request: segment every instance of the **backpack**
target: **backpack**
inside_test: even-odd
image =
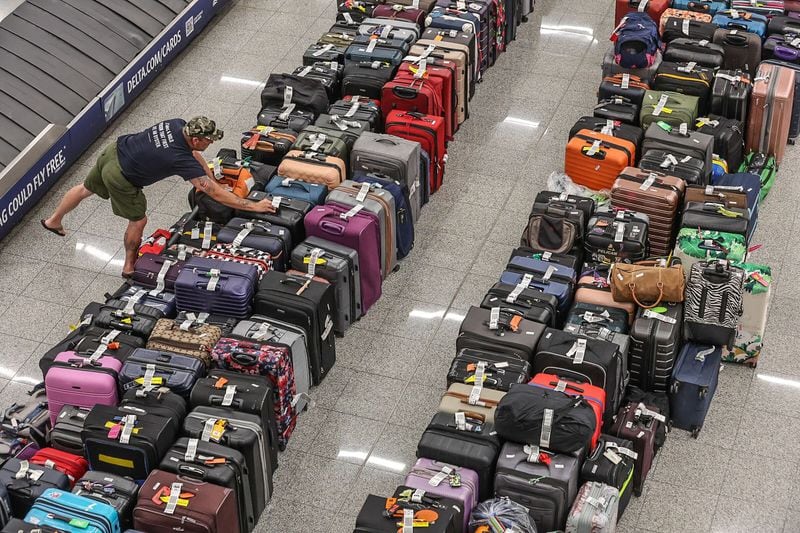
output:
[[[658,50],[662,47],[659,37],[657,25],[647,13],[634,12],[626,15],[611,37],[614,42],[615,63],[625,68],[647,68],[653,64]]]

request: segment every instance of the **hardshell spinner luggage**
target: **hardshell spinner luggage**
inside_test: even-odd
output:
[[[206,371],[206,363],[200,359],[190,356],[167,352],[144,349],[136,349],[122,366],[119,376],[120,385],[124,391],[139,386],[147,388],[155,386],[168,388],[175,393],[184,397],[188,396],[197,379],[205,375]]]
[[[596,449],[587,456],[581,468],[580,481],[584,483],[589,482],[599,482],[615,488],[619,491],[619,506],[618,515],[622,515],[630,500],[633,492],[633,479],[636,455],[633,442],[606,434],[602,434]]]
[[[638,153],[640,152],[640,148],[643,135],[642,129],[634,125],[623,123],[621,121],[611,120],[595,117],[584,116],[577,121],[569,133],[569,138],[573,137],[581,130],[587,129],[597,133],[601,132],[614,137],[618,137],[634,144]]]
[[[625,168],[635,164],[636,154],[636,146],[629,142],[622,139],[588,130],[580,130],[567,144],[565,160],[565,172],[577,183],[594,190],[609,189],[620,172]]]
[[[159,255],[147,253],[140,256],[135,263],[132,281],[138,285],[149,289],[173,291],[175,280],[183,267],[183,262],[172,259]]]
[[[369,191],[375,193],[379,196],[385,196],[383,192],[388,193],[392,197],[395,206],[394,215],[396,232],[395,246],[398,260],[406,257],[412,250],[415,238],[411,204],[407,188],[403,183],[391,179],[387,177],[358,171],[353,175],[352,186],[359,186],[359,195],[364,189],[364,184],[368,185]],[[421,175],[421,179],[426,180],[425,176]]]
[[[504,392],[481,386],[458,383],[454,383],[448,387],[448,389],[443,395],[438,408],[438,412],[453,414],[462,411],[467,411],[480,414],[486,422],[494,424],[494,412],[498,403],[506,393]]]
[[[699,11],[684,9],[673,6],[664,11],[659,20],[659,33],[663,33],[666,21],[670,18],[676,18],[692,20],[708,23],[712,22],[712,17],[710,14]]]
[[[667,390],[673,367],[681,345],[681,334],[683,305],[679,303],[664,303],[656,310],[640,309],[630,331],[631,341],[629,360],[630,383],[646,391],[656,391],[663,392]]]
[[[330,284],[318,282],[307,278],[275,272],[268,272],[261,281],[255,299],[255,312],[261,315],[290,323],[303,328],[307,333],[309,357],[312,371],[312,384],[319,384],[335,363],[335,342],[333,332],[334,300],[334,292]]]
[[[282,176],[312,183],[326,185],[329,190],[339,185],[347,176],[346,163],[340,158],[311,151],[290,150],[281,162],[278,168],[278,174]]]
[[[682,63],[695,62],[699,65],[713,69],[720,69],[724,63],[724,50],[721,45],[706,41],[702,41],[686,38],[678,38],[670,42],[664,53],[664,61]]]
[[[569,508],[578,491],[578,480],[580,469],[580,460],[571,454],[549,454],[538,451],[538,447],[507,442],[503,446],[499,456],[495,478],[495,496],[506,497],[527,507],[531,518],[535,523],[538,531],[554,531],[559,529],[566,519]],[[542,455],[548,458],[540,461]]]
[[[740,268],[729,264],[723,260],[713,260],[706,262],[698,262],[693,265],[687,280],[684,320],[685,336],[687,340],[699,343],[733,347],[738,322],[743,311],[744,271]]]
[[[681,350],[673,372],[670,388],[670,417],[673,426],[690,431],[694,437],[698,436],[713,398],[717,385],[721,360],[721,347],[688,343]]]
[[[484,376],[483,387],[506,392],[512,384],[528,382],[531,374],[529,362],[510,355],[484,350],[478,350],[467,348],[458,351],[447,374],[447,384],[461,383],[470,385],[476,383],[478,368],[482,366]]]
[[[776,163],[780,165],[785,149],[792,117],[792,109],[795,99],[795,73],[789,69],[775,64],[764,64],[759,66],[753,85],[748,118],[746,144],[747,149],[775,156]]]
[[[411,468],[403,484],[410,488],[423,490],[430,494],[455,500],[460,502],[464,517],[464,522],[462,531],[467,532],[469,528],[469,519],[471,510],[478,504],[479,481],[477,473],[470,469],[420,457]]]
[[[665,417],[659,412],[655,406],[637,402],[631,402],[622,406],[614,422],[608,429],[608,434],[633,442],[633,449],[636,455],[634,471],[633,489],[634,495],[641,496],[645,480],[652,466],[656,451],[656,435],[659,430],[666,422]]]
[[[733,349],[722,348],[722,361],[727,362],[743,363],[752,367],[756,366],[763,347],[764,337],[772,292],[772,270],[769,266],[750,263],[736,263],[745,273],[743,301],[743,312],[737,328]]]
[[[706,40],[710,41],[713,37],[717,27],[714,23],[697,20],[693,20],[676,17],[668,17],[663,24],[664,28],[662,34],[662,38],[665,43],[669,43],[678,38],[686,37],[696,40]]]
[[[715,145],[713,136],[707,134],[689,130],[688,127],[694,126],[694,122],[687,125],[687,130],[684,134],[679,127],[664,126],[660,123],[651,124],[646,130],[642,146],[643,153],[652,150],[663,150],[671,152],[679,159],[683,156],[689,156],[699,159],[703,164],[705,180],[702,184],[708,183],[711,173],[713,156]]]
[[[306,246],[323,250],[327,254],[329,259],[335,257],[344,260],[347,264],[349,282],[346,283],[351,287],[349,293],[351,300],[351,315],[353,322],[362,316],[361,305],[361,278],[359,261],[359,257],[357,253],[354,249],[340,245],[334,242],[316,237],[310,236],[304,242]]]
[[[762,40],[760,36],[740,29],[729,29],[719,28],[714,33],[713,38],[713,42],[722,46],[725,54],[723,69],[728,70],[742,70],[748,73],[751,79],[754,79],[761,57]]]
[[[794,144],[799,134],[800,136],[800,103],[797,102],[800,100],[800,77],[797,72],[800,71],[800,65],[772,59],[770,60],[765,60],[763,63],[780,65],[795,72],[795,89],[794,94],[795,100],[792,106],[792,118],[789,130],[789,136],[788,140],[789,144]]]
[[[565,533],[590,533],[611,532],[615,531],[619,512],[619,491],[615,488],[599,482],[586,482],[579,490],[566,521]]]
[[[11,457],[6,460],[0,468],[0,485],[4,486],[3,492],[7,492],[7,498],[3,500],[2,508],[6,511],[9,503],[11,515],[17,518],[24,518],[37,498],[43,494],[47,489],[53,488],[68,491],[70,482],[67,475],[54,469],[32,465],[27,461]]]
[[[47,402],[50,412],[50,421],[53,426],[61,409],[66,405],[72,405],[82,407],[92,407],[97,404],[110,405],[116,405],[119,400],[117,382],[117,377],[122,365],[119,360],[109,356],[100,355],[96,357],[92,354],[82,356],[74,352],[63,352],[56,357],[54,364],[50,369],[45,378],[45,386],[47,394]]]
[[[197,257],[193,257],[187,261],[184,269],[176,280],[176,299],[180,310],[211,313],[243,318],[251,314],[251,303],[259,272],[254,266]]]
[[[460,350],[465,348],[482,349],[513,355],[524,361],[532,361],[539,338],[546,328],[543,324],[524,319],[518,314],[514,314],[505,310],[497,311],[498,317],[496,321],[492,319],[493,310],[479,308],[472,306],[460,326],[459,335],[456,341],[456,349]]]
[[[659,21],[664,11],[670,7],[670,0],[655,0],[651,1],[645,0],[615,0],[615,25],[619,24],[625,15],[632,12],[645,12],[655,21]]]
[[[78,480],[72,490],[74,494],[112,506],[118,512],[122,528],[131,524],[131,514],[136,501],[139,487],[135,482],[129,479],[104,472],[88,471],[82,478]]]
[[[759,3],[763,4],[763,2],[758,2],[754,5],[748,0],[745,2],[747,11],[742,11],[742,6],[734,6],[734,8],[720,11],[713,17],[713,23],[723,29],[733,29],[755,34],[763,41],[767,36],[768,18],[763,14],[752,11]]]
[[[66,522],[69,532],[82,531],[104,533],[120,533],[121,529],[119,516],[116,510],[109,505],[59,489],[49,488],[38,497],[24,519],[42,528],[63,528]]]
[[[739,121],[743,125],[747,123],[747,113],[752,86],[749,74],[741,70],[720,70],[715,73],[715,77],[711,92],[711,113],[723,116],[729,119]]]
[[[186,533],[246,533],[240,531],[235,491],[230,488],[224,488],[214,484],[154,469],[143,483],[134,513],[134,527],[150,533],[173,533],[176,527]],[[175,500],[172,491],[179,492],[178,505],[170,504]],[[186,505],[179,505],[185,492]]]
[[[707,117],[703,117],[698,119],[695,125],[697,131],[704,134],[711,135],[714,139],[713,145],[715,154],[724,159],[730,169],[737,169],[741,165],[744,154],[744,125],[741,121],[727,118],[722,116],[712,114]]]

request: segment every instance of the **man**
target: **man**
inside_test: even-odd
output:
[[[258,212],[275,212],[272,202],[265,200],[254,202],[240,198],[218,185],[201,153],[215,141],[223,138],[223,131],[218,129],[214,121],[200,115],[187,122],[179,118],[163,121],[140,133],[121,136],[103,150],[83,184],[73,187],[66,193],[54,212],[49,218],[41,220],[42,227],[62,237],[66,235],[62,223],[63,217],[78,206],[80,202],[94,194],[104,199],[110,199],[113,213],[130,221],[124,236],[125,258],[122,275],[127,278],[132,275],[147,220],[146,214],[147,204],[142,188],[174,175],[178,175],[218,202],[228,207]]]

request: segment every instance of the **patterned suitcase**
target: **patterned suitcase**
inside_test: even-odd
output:
[[[616,488],[597,482],[586,482],[579,490],[566,521],[565,533],[613,533],[616,529],[616,525],[618,518],[619,492]]]
[[[772,292],[773,277],[771,267],[764,265],[740,262],[735,264],[745,272],[744,291],[742,300],[743,312],[738,324],[732,350],[723,346],[722,355],[722,361],[740,363],[753,367],[757,365],[762,350]]]
[[[688,275],[694,263],[711,259],[727,259],[733,262],[743,262],[747,254],[747,245],[745,237],[739,234],[721,232],[710,230],[699,230],[695,228],[681,228],[678,234],[673,255],[680,260],[686,274]]]
[[[739,319],[743,311],[744,272],[741,268],[730,265],[725,259],[694,263],[687,279],[684,324],[686,339],[694,342],[724,346],[732,348]]]

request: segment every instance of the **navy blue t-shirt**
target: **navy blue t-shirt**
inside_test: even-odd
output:
[[[177,175],[187,180],[206,175],[205,170],[192,155],[192,150],[183,136],[182,129],[186,123],[183,119],[171,119],[159,123],[139,133],[120,136],[117,140],[117,150],[120,166],[125,177],[138,188],[150,185],[172,175]]]

